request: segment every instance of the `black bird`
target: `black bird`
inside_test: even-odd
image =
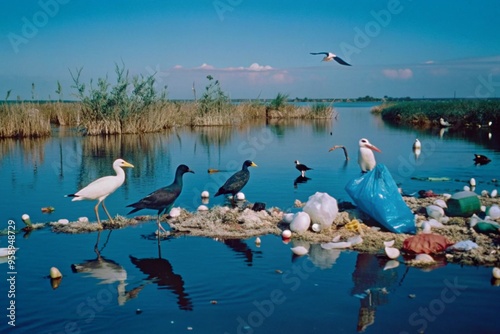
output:
[[[248,167],[258,167],[255,163],[247,159],[242,165],[242,169],[231,176],[219,189],[214,196],[218,196],[224,194],[232,194],[234,203],[234,198],[237,193],[241,191],[242,188],[246,185],[248,181],[250,176],[250,171],[249,173]]]
[[[336,55],[330,52],[312,52],[309,54],[314,55],[325,55],[325,57],[321,60],[326,62],[334,60],[340,64],[343,65],[347,66],[351,66],[351,65]]]
[[[296,165],[296,169],[300,171],[303,178],[304,176],[305,178],[305,174],[307,170],[311,170],[313,169],[305,165],[300,163],[298,160],[295,160],[294,162]]]
[[[158,210],[158,217],[157,219],[158,229],[167,232],[160,224],[160,215],[164,212],[169,212],[182,190],[183,182],[183,175],[188,172],[190,173],[194,173],[194,171],[190,170],[188,166],[182,164],[177,167],[174,180],[171,185],[161,188],[153,192],[139,201],[126,206],[135,208],[128,213],[129,214],[136,212],[143,209],[147,209]]]
[[[475,156],[474,160],[476,165],[479,164],[479,165],[483,165],[487,164],[492,161],[487,157],[483,155],[478,154],[474,154]]]

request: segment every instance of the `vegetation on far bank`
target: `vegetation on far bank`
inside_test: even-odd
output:
[[[200,97],[196,98],[196,92],[193,87],[194,101],[172,101],[168,99],[166,86],[161,92],[157,92],[154,76],[130,76],[128,71],[122,66],[115,65],[116,82],[112,85],[106,77],[92,80],[88,83],[82,82],[81,77],[82,68],[71,73],[75,95],[78,101],[74,102],[53,101],[49,102],[34,102],[35,85],[32,86],[32,102],[20,101],[16,103],[7,102],[10,92],[8,92],[4,103],[0,104],[0,137],[36,137],[49,136],[51,132],[51,125],[62,125],[78,127],[84,135],[132,134],[159,132],[178,126],[216,126],[235,125],[258,119],[303,118],[333,118],[333,108],[331,104],[323,103],[316,103],[311,106],[298,106],[289,103],[288,95],[280,93],[274,99],[267,103],[257,100],[234,104],[221,88],[220,82],[208,74],[207,78],[208,82]],[[58,82],[56,92],[62,98],[61,86]]]
[[[493,99],[489,100],[471,99],[457,100],[419,100],[399,102],[387,102],[373,108],[371,112],[381,114],[383,120],[395,124],[399,124],[424,128],[435,126],[440,126],[440,118],[442,118],[451,124],[451,128],[490,127],[500,128],[500,100]]]

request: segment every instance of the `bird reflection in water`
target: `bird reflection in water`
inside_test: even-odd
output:
[[[299,176],[295,179],[293,185],[294,183],[294,188],[297,188],[298,186],[298,184],[302,184],[307,182],[307,181],[311,180],[311,178],[304,176],[301,175]]]
[[[358,317],[357,332],[363,332],[371,325],[375,322],[375,315],[377,306],[383,305],[389,303],[389,292],[395,288],[399,283],[399,272],[396,268],[392,269],[384,270],[385,264],[390,260],[384,257],[377,257],[376,255],[367,253],[359,253],[357,257],[355,269],[352,275],[354,286],[351,292],[352,295],[360,298],[360,307]]]
[[[159,249],[159,254],[158,258],[144,258],[140,259],[131,255],[129,256],[132,263],[143,273],[148,276],[143,281],[148,284],[153,283],[157,284],[159,289],[166,289],[172,291],[177,297],[177,302],[179,309],[189,311],[193,310],[193,304],[191,299],[185,289],[185,283],[181,275],[174,273],[171,263],[167,260],[161,257],[160,248]]]
[[[97,241],[94,247],[94,251],[97,255],[96,259],[88,260],[78,264],[72,264],[71,268],[74,273],[82,273],[87,274],[86,277],[90,277],[100,280],[99,284],[113,284],[118,281],[117,291],[118,295],[118,304],[121,306],[125,304],[129,299],[135,298],[142,288],[142,287],[137,288],[127,292],[125,288],[126,287],[127,273],[124,268],[113,260],[109,260],[102,256],[101,252],[105,247],[109,240],[112,230],[109,230],[108,236],[102,248],[98,248],[101,231],[98,231]]]
[[[250,248],[247,244],[240,239],[222,239],[216,238],[213,240],[223,243],[236,253],[242,256],[249,267],[253,265],[253,261],[254,253],[256,253],[261,254],[260,250],[256,252]]]

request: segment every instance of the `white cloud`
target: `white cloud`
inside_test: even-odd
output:
[[[393,79],[398,79],[405,80],[409,79],[413,77],[413,72],[411,69],[407,68],[405,69],[386,69],[382,70],[383,75],[388,78]]]

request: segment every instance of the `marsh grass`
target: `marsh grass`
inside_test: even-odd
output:
[[[154,75],[146,76],[130,76],[124,66],[115,65],[115,82],[111,84],[107,76],[84,83],[81,79],[82,68],[70,73],[73,81],[72,87],[76,92],[77,102],[62,102],[62,87],[58,81],[56,92],[59,96],[59,101],[35,103],[23,102],[0,104],[0,137],[34,137],[51,135],[51,125],[76,127],[83,135],[98,135],[135,134],[161,132],[171,128],[183,126],[197,127],[214,126],[232,126],[255,120],[295,118],[310,119],[332,117],[333,109],[330,105],[317,104],[310,107],[299,107],[288,103],[288,95],[280,93],[267,104],[258,100],[235,104],[229,98],[222,89],[219,81],[208,75],[208,81],[201,98],[184,102],[167,100],[166,86],[162,92],[156,92]],[[32,88],[32,99],[35,95],[35,87],[33,83]],[[12,91],[7,91],[6,102]]]
[[[458,100],[456,101],[417,101],[399,102],[380,106],[380,112],[384,120],[393,123],[425,127],[439,125],[439,119],[444,118],[456,128],[478,127],[487,126],[491,120],[493,127],[499,127],[500,123],[500,100]]]
[[[40,110],[39,104],[29,103],[12,104],[4,103],[0,105],[0,137],[15,137],[19,138],[30,137],[41,137],[50,135],[51,133],[50,115],[45,110]]]

